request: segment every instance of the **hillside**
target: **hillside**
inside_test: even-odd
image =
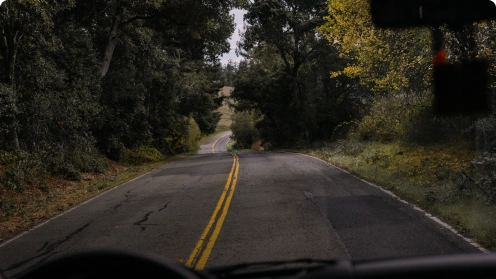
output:
[[[223,104],[217,111],[221,113],[221,118],[218,124],[217,125],[217,130],[219,131],[228,129],[232,122],[231,118],[234,113],[233,109],[229,108],[228,103],[228,98],[226,98],[223,103]],[[226,87],[228,86],[221,88],[223,89],[219,91],[219,96],[224,96],[229,97],[231,93],[234,88],[232,87]]]

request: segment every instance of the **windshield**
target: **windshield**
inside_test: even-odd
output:
[[[262,0],[246,1],[224,0],[91,0],[77,1],[5,0],[0,5],[0,243],[0,269],[6,278],[16,277],[48,261],[74,253],[104,248],[152,253],[199,270],[246,263],[314,259],[292,263],[298,265],[341,259],[361,260],[464,253],[486,253],[496,250],[496,120],[493,108],[496,68],[496,22],[486,18],[462,17],[430,17],[450,15],[451,6],[436,14],[434,1],[410,1],[406,7],[390,7],[394,1],[343,0]],[[376,14],[371,14],[371,2],[380,4]],[[403,24],[402,28],[381,28],[380,24],[391,26]]]

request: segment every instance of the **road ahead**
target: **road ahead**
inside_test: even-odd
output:
[[[232,154],[225,151],[228,134],[221,134],[202,145],[201,154],[188,157],[163,166],[139,178],[115,188],[16,238],[0,245],[0,265],[8,276],[19,274],[28,268],[66,254],[90,249],[113,248],[150,252],[172,259],[183,259],[184,263],[197,268],[234,264],[244,262],[304,258],[343,258],[364,259],[480,251],[444,227],[428,218],[421,212],[347,173],[315,158],[297,154],[269,152],[251,152]]]

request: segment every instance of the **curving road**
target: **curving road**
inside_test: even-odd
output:
[[[168,258],[182,260],[186,265],[199,268],[257,261],[305,258],[344,258],[365,259],[481,251],[425,214],[385,192],[335,167],[317,159],[298,154],[270,152],[251,152],[232,154],[225,151],[228,132],[208,140],[197,154],[160,167],[147,174],[113,189],[9,241],[0,245],[0,266],[7,276],[19,275],[29,268],[63,255],[90,249],[113,248],[151,252]]]
[[[198,153],[201,154],[218,153],[223,152],[227,152],[226,147],[229,141],[232,134],[231,130],[226,132],[222,133],[221,133],[205,141],[206,142],[202,145],[201,145]]]

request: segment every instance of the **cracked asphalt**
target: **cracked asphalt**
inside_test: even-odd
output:
[[[207,264],[206,268],[248,262],[305,258],[328,259],[344,258],[371,259],[423,255],[447,254],[480,251],[449,230],[428,218],[421,212],[351,175],[324,162],[299,154],[268,152],[239,152],[239,175],[230,207]],[[51,259],[73,253],[97,249],[120,249],[153,253],[168,258],[186,261],[206,226],[222,193],[233,164],[233,156],[224,150],[229,137],[226,132],[205,142],[198,154],[164,165],[143,176],[115,188],[15,238],[0,245],[0,266],[7,277],[14,277]]]

